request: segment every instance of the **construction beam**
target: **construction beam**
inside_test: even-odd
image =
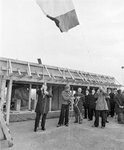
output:
[[[11,61],[9,58],[8,63],[8,76],[12,76],[13,74]]]
[[[76,72],[78,75],[82,80],[83,82],[84,80],[84,79],[77,70]]]
[[[42,78],[37,71],[34,72],[37,74],[37,77],[40,81]]]
[[[88,82],[86,77],[85,76],[84,74],[83,76],[83,72],[80,72],[83,77],[84,78],[86,82]]]
[[[27,71],[29,79],[30,78],[32,78],[31,69],[29,61],[28,63],[28,70]]]
[[[20,78],[24,77],[25,75],[21,73],[20,69],[18,68],[17,70]]]
[[[50,98],[49,105],[49,111],[51,111],[52,105],[52,98]],[[50,86],[50,94],[52,94],[52,86]]]
[[[72,74],[71,73],[69,69],[67,69],[71,77],[74,81],[76,81]]]
[[[10,110],[11,99],[12,87],[12,82],[13,82],[11,78],[8,82],[7,87],[7,96],[6,109],[6,121],[9,126],[9,124]]]
[[[0,109],[4,110],[3,109],[3,107],[5,99],[5,91],[6,85],[6,81],[2,75],[1,79],[2,77],[1,81],[1,85],[0,94],[1,99],[0,104]]]
[[[66,77],[65,77],[59,67],[58,69],[59,71],[64,80],[66,80]]]
[[[10,131],[7,124],[4,119],[4,116],[0,108],[0,126],[2,133],[4,141],[6,139],[8,143],[8,146],[11,147],[13,146],[13,138],[11,136]]]
[[[47,66],[44,66],[50,78],[52,78],[48,69]]]
[[[31,108],[31,94],[32,84],[29,84],[29,94],[28,105],[28,109],[30,112]]]

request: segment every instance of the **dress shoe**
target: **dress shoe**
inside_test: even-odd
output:
[[[58,124],[57,127],[60,127],[62,125]]]
[[[78,123],[78,121],[74,121],[74,123]]]
[[[92,127],[99,127],[94,125],[93,125]]]
[[[92,119],[88,119],[88,121],[92,121]]]
[[[66,124],[64,125],[68,127],[69,125],[70,124]]]
[[[106,123],[109,123],[108,119],[107,121],[106,119]]]
[[[44,127],[40,128],[44,131],[46,130]]]
[[[37,128],[34,128],[34,132],[37,132]]]

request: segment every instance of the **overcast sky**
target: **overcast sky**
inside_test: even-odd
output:
[[[35,0],[1,0],[1,46],[0,53],[1,57],[3,57],[21,60],[32,62],[37,62],[37,58],[41,58],[43,63],[49,65],[84,71],[106,75],[113,76],[122,84],[124,84],[124,69],[120,69],[124,64],[124,0],[73,0],[74,5],[79,19],[80,25],[70,30],[66,33],[61,33],[53,21],[49,20],[43,13],[38,5],[37,5]]]

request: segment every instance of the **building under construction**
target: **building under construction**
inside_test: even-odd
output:
[[[5,105],[3,104],[6,103],[5,112],[6,116],[6,120],[8,123],[12,120],[11,118],[15,113],[21,121],[21,117],[18,115],[25,112],[31,112],[31,114],[35,114],[34,111],[37,100],[36,91],[37,91],[39,86],[43,84],[43,82],[47,82],[48,86],[48,89],[52,92],[53,96],[50,100],[50,107],[49,105],[50,111],[49,115],[50,114],[54,113],[54,115],[56,115],[58,111],[59,112],[61,104],[61,93],[64,88],[65,84],[70,84],[71,88],[72,91],[77,90],[78,86],[82,88],[83,92],[88,88],[90,89],[94,88],[96,89],[100,86],[105,86],[108,88],[114,89],[122,86],[118,83],[114,77],[97,74],[86,72],[79,70],[75,70],[64,68],[46,65],[41,63],[42,62],[36,63],[28,62],[5,58],[0,58],[0,91],[1,105]],[[29,116],[26,117],[29,118]]]

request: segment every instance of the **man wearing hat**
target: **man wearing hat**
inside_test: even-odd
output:
[[[67,84],[64,89],[64,92],[63,90],[61,95],[62,97],[62,102],[60,115],[59,120],[57,127],[59,127],[64,124],[64,125],[68,126],[69,118],[69,105],[73,98],[73,97],[70,91],[70,86]]]

